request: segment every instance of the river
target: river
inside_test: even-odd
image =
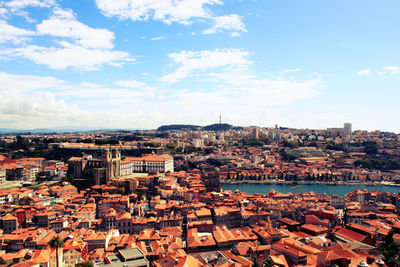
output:
[[[372,191],[386,191],[392,193],[400,193],[400,187],[395,186],[381,185],[372,186],[362,185],[334,185],[312,184],[302,185],[301,187],[293,188],[296,185],[280,184],[259,184],[243,183],[241,184],[222,184],[222,188],[225,190],[229,190],[234,191],[237,189],[240,191],[245,192],[249,194],[257,193],[266,194],[272,189],[276,191],[281,193],[300,192],[312,192],[320,194],[324,193],[329,194],[334,194],[343,196],[349,192],[359,189],[359,190],[366,189],[371,192]]]

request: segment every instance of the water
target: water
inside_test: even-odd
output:
[[[276,191],[281,193],[308,192],[312,192],[320,194],[325,193],[330,195],[334,194],[343,196],[349,192],[359,189],[359,190],[366,189],[371,192],[376,190],[381,191],[386,191],[392,193],[400,193],[400,187],[383,185],[370,186],[364,185],[325,185],[317,184],[307,185],[303,185],[299,188],[292,188],[297,185],[279,184],[256,184],[244,183],[242,184],[223,184],[222,186],[224,190],[230,190],[234,192],[237,188],[240,191],[245,192],[249,194],[257,193],[266,194],[272,189]]]

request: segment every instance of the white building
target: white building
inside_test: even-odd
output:
[[[125,176],[134,173],[144,173],[157,172],[159,173],[174,172],[174,164],[173,157],[169,155],[146,155],[142,157],[127,157],[120,163],[121,176]]]

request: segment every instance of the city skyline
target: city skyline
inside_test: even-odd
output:
[[[270,2],[258,0],[251,1],[211,0],[185,1],[104,1],[13,0],[0,2],[0,79],[2,99],[0,107],[0,128],[28,129],[62,127],[116,128],[129,129],[153,129],[166,124],[187,124],[206,125],[218,122],[218,115],[222,114],[223,121],[232,125],[270,127],[276,125],[294,128],[323,129],[342,126],[344,122],[352,122],[354,129],[400,132],[399,119],[393,115],[400,111],[395,101],[400,95],[396,85],[400,84],[400,55],[398,51],[400,37],[395,34],[400,25],[396,12],[400,6],[399,1],[387,1],[383,4],[371,1],[337,1],[330,3],[311,1]]]

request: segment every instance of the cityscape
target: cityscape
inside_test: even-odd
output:
[[[400,267],[400,94],[400,1],[337,0],[333,1],[307,0],[270,1],[257,0],[0,0],[0,267],[326,267]]]
[[[1,216],[2,235],[0,235],[3,265],[40,266],[75,266],[83,263],[98,266],[363,266],[396,266],[396,255],[400,241],[400,186],[400,135],[388,132],[352,130],[352,123],[344,123],[342,128],[329,128],[325,130],[295,129],[280,127],[239,127],[221,122],[203,127],[192,125],[163,125],[156,130],[136,131],[111,130],[80,132],[2,134],[0,141]],[[51,245],[54,240],[61,242],[58,248]]]

